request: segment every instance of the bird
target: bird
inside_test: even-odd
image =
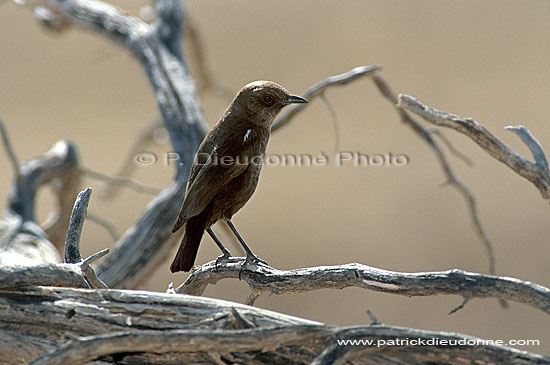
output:
[[[198,149],[188,178],[184,200],[177,218],[172,229],[173,234],[184,226],[184,234],[175,257],[170,267],[171,272],[190,271],[194,264],[205,229],[223,253],[215,262],[228,259],[232,256],[212,230],[212,225],[219,220],[225,221],[246,252],[246,258],[244,263],[266,263],[253,253],[237,230],[231,220],[234,214],[242,208],[252,196],[257,186],[271,130],[271,126],[276,117],[285,106],[296,103],[308,103],[307,99],[290,93],[283,87],[273,81],[254,81],[244,86],[236,95],[221,118],[207,134]]]

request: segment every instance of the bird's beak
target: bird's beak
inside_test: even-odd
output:
[[[294,95],[290,95],[286,101],[285,105],[296,103],[307,103],[310,102],[306,99],[299,96]]]

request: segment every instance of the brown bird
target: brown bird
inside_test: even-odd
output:
[[[171,232],[176,231],[185,225],[185,233],[174,260],[170,267],[171,272],[189,271],[193,265],[205,229],[221,250],[222,254],[218,259],[228,259],[231,255],[214,233],[211,226],[221,218],[225,221],[246,251],[246,262],[263,262],[248,247],[231,221],[232,216],[250,199],[256,189],[273,121],[282,108],[293,103],[308,103],[306,99],[291,94],[281,86],[271,81],[258,81],[247,84],[240,90],[219,121],[208,133],[199,147],[187,184],[186,195],[178,217]]]

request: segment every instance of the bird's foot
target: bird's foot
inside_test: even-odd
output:
[[[229,262],[232,257],[231,253],[229,251],[225,251],[222,255],[218,256],[215,263],[215,268],[217,268],[218,264],[222,263],[221,264]]]
[[[261,259],[257,256],[253,254],[249,255],[247,255],[245,260],[242,263],[239,272],[239,280],[241,280],[241,276],[243,271],[248,265],[252,265],[263,264],[268,266],[267,262]]]

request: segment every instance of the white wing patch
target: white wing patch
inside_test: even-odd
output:
[[[250,133],[251,133],[251,129],[248,129],[245,135],[244,136],[243,143],[245,143],[249,137]]]

